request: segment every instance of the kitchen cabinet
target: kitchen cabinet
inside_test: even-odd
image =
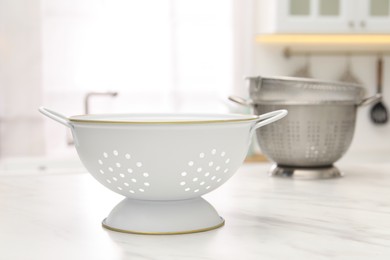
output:
[[[257,14],[259,29],[259,33],[329,33],[358,34],[381,33],[390,33],[390,0],[281,0],[271,1],[259,0],[257,8]]]
[[[370,33],[390,33],[390,0],[360,0],[359,5],[359,10],[358,8],[359,13],[358,18],[361,20],[355,20],[356,24],[360,26],[360,31]]]

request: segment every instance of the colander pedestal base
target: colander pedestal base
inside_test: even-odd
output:
[[[270,167],[269,174],[271,176],[305,180],[322,179],[326,179],[342,177],[342,173],[336,167],[332,165],[324,167],[294,167],[282,166],[275,164]]]
[[[138,200],[126,198],[119,203],[111,212],[107,218],[103,220],[102,227],[115,231],[128,233],[145,234],[180,234],[200,232],[215,229],[224,225],[224,219],[220,217],[214,207],[201,197],[193,199],[170,201],[158,201]]]

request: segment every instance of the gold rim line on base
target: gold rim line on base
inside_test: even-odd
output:
[[[195,233],[204,232],[216,229],[221,227],[224,226],[225,222],[225,220],[221,217],[220,217],[222,221],[220,224],[210,227],[201,229],[191,230],[186,231],[170,232],[145,232],[137,231],[125,230],[111,227],[105,224],[106,219],[105,218],[102,222],[102,226],[107,229],[113,231],[117,232],[133,234],[146,235],[173,235],[188,234]]]

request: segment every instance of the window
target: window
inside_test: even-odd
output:
[[[232,42],[233,34],[231,1],[221,0],[106,0],[102,1],[82,0],[63,1],[57,0],[43,0],[43,76],[45,105],[53,104],[58,110],[62,108],[69,113],[82,113],[83,96],[89,91],[118,91],[119,95],[114,98],[96,98],[91,104],[91,112],[198,112],[202,111],[215,112],[226,112],[227,108],[222,101],[231,92],[233,79],[233,59]]]

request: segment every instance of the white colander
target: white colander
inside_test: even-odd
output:
[[[251,138],[256,129],[284,117],[288,112],[284,110],[274,111],[260,116],[244,115],[230,115],[126,114],[94,115],[73,116],[69,118],[42,107],[38,110],[43,114],[70,128],[72,132],[76,149],[82,162],[95,179],[109,189],[126,197],[109,215],[102,224],[109,229],[126,232],[156,234],[184,233],[208,230],[221,226],[224,222],[212,206],[199,196],[214,190],[228,180],[242,163],[245,158]]]

